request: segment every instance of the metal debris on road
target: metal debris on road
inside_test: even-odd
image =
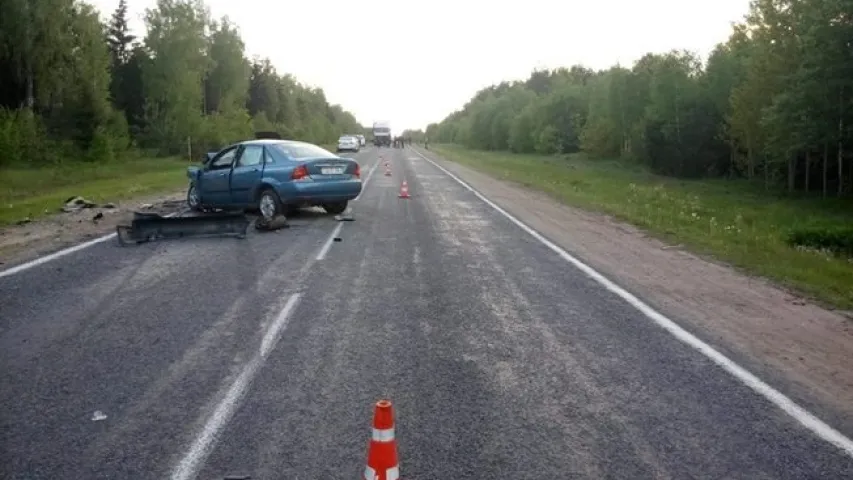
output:
[[[107,415],[102,412],[98,410],[93,413],[91,420],[94,421],[102,421],[106,419]]]

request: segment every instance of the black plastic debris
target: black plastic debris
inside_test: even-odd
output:
[[[146,213],[134,212],[134,216],[130,225],[118,225],[116,229],[119,244],[123,246],[131,242],[138,244],[154,240],[180,238],[198,236],[235,236],[239,238],[245,238],[250,221],[244,214],[212,214],[208,215],[165,217],[155,213]]]

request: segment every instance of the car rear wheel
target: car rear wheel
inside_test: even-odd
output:
[[[267,188],[260,193],[258,204],[258,209],[264,221],[271,221],[282,212],[280,199],[274,190]]]
[[[200,199],[196,185],[194,183],[189,186],[187,194],[187,204],[190,209],[194,211],[202,211],[203,209],[201,205]]]
[[[334,214],[335,215],[343,213],[346,209],[348,204],[348,201],[328,203],[323,205],[324,210],[330,214]]]

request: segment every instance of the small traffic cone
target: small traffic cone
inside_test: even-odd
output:
[[[368,448],[367,463],[363,476],[363,480],[399,480],[399,470],[392,404],[387,400],[381,400],[376,403],[373,422],[372,435]]]
[[[407,182],[403,181],[400,189],[399,198],[406,198],[404,199],[410,198],[410,196]]]
[[[385,171],[384,175],[387,176],[391,176],[392,174],[391,170],[390,169],[386,164]]]

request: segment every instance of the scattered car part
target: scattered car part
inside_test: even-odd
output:
[[[124,246],[132,242],[138,244],[160,239],[179,238],[194,236],[208,236],[231,235],[241,238],[245,238],[250,221],[244,214],[217,214],[181,217],[165,217],[155,213],[146,213],[134,212],[134,216],[130,225],[117,225],[116,231],[119,244]]]
[[[266,219],[262,216],[258,218],[255,222],[255,226],[256,230],[265,231],[274,231],[279,230],[285,228],[290,228],[290,224],[288,223],[285,215],[277,215],[277,216],[269,220]]]
[[[97,207],[97,204],[79,196],[75,196],[67,199],[60,211],[67,213],[70,213],[78,211],[82,209],[94,208]]]

